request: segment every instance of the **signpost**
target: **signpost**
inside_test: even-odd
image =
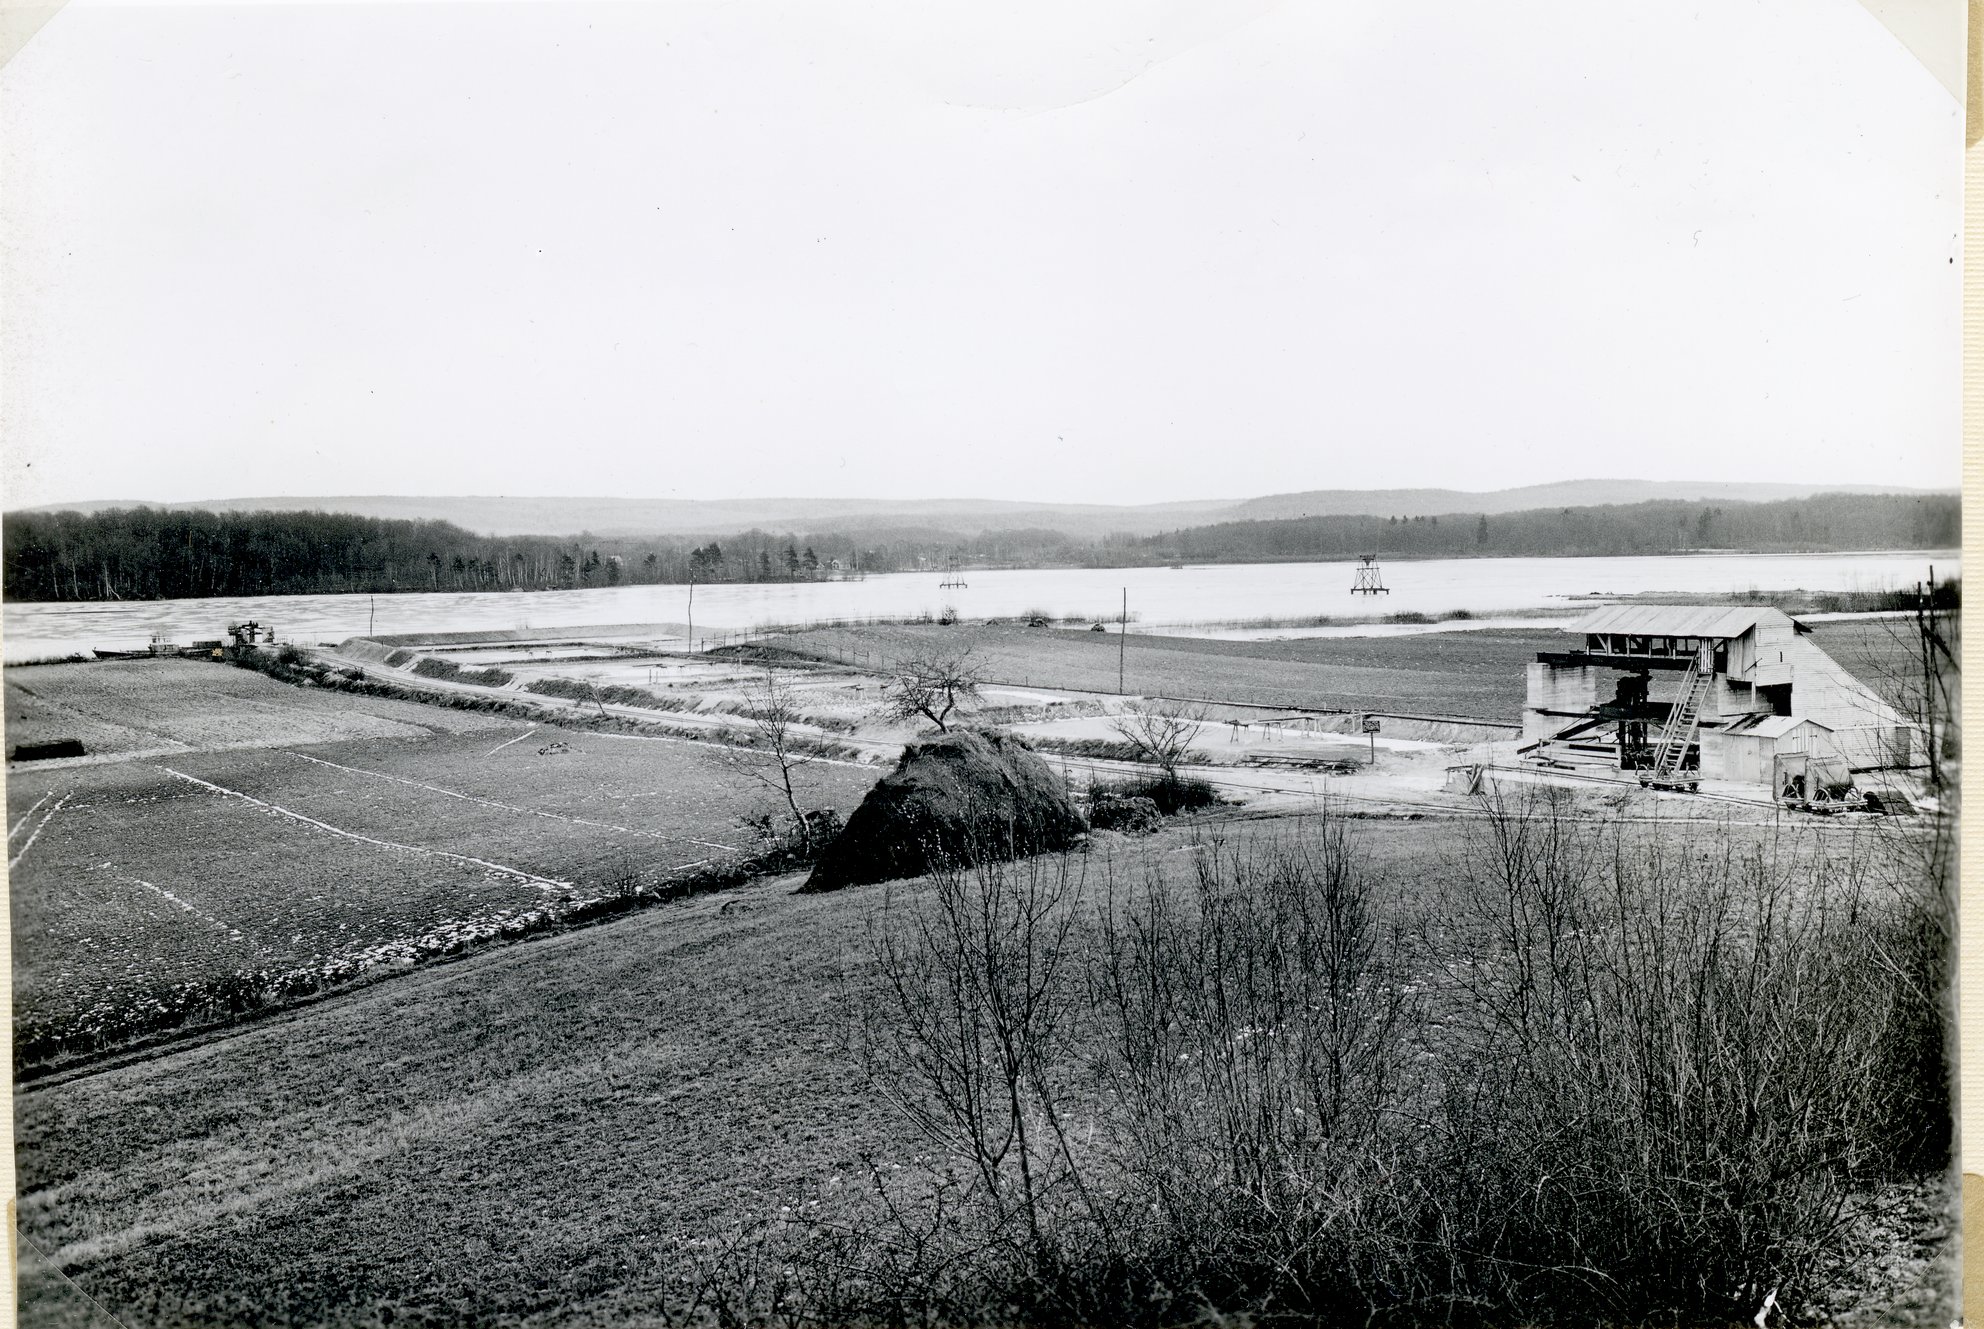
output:
[[[1362,718],[1362,731],[1366,733],[1370,741],[1370,764],[1375,766],[1375,738],[1380,730],[1380,719],[1375,716],[1367,715]]]

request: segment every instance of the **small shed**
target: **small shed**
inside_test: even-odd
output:
[[[1769,785],[1773,778],[1776,759],[1781,755],[1798,754],[1821,757],[1834,755],[1834,730],[1812,719],[1796,716],[1748,715],[1719,730],[1704,730],[1701,735],[1701,774],[1705,778]]]

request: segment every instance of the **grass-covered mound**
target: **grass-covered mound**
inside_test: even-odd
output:
[[[442,657],[425,657],[414,666],[412,672],[417,676],[478,686],[501,687],[513,681],[513,676],[509,671],[494,667],[478,669],[465,668],[456,661]]]
[[[922,875],[938,866],[1021,856],[1069,848],[1088,827],[1069,796],[1065,781],[1019,740],[999,733],[951,732],[907,745],[897,769],[878,783],[852,815],[841,834],[821,854],[804,891],[817,892],[853,885]]]

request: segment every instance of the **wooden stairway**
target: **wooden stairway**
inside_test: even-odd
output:
[[[1682,777],[1682,768],[1688,752],[1697,745],[1700,731],[1700,710],[1714,675],[1702,669],[1699,656],[1690,666],[1683,679],[1679,695],[1663,730],[1650,767],[1641,771],[1641,784],[1655,787],[1676,788],[1693,786],[1694,780]]]

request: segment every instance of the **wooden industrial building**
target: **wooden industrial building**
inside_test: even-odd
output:
[[[1602,758],[1658,787],[1690,787],[1704,779],[1771,785],[1785,758],[1826,759],[1860,771],[1909,765],[1918,742],[1914,725],[1809,638],[1809,629],[1773,607],[1631,605],[1602,608],[1567,629],[1581,641],[1573,649],[1541,652],[1528,669],[1523,750],[1536,756],[1588,761]]]

